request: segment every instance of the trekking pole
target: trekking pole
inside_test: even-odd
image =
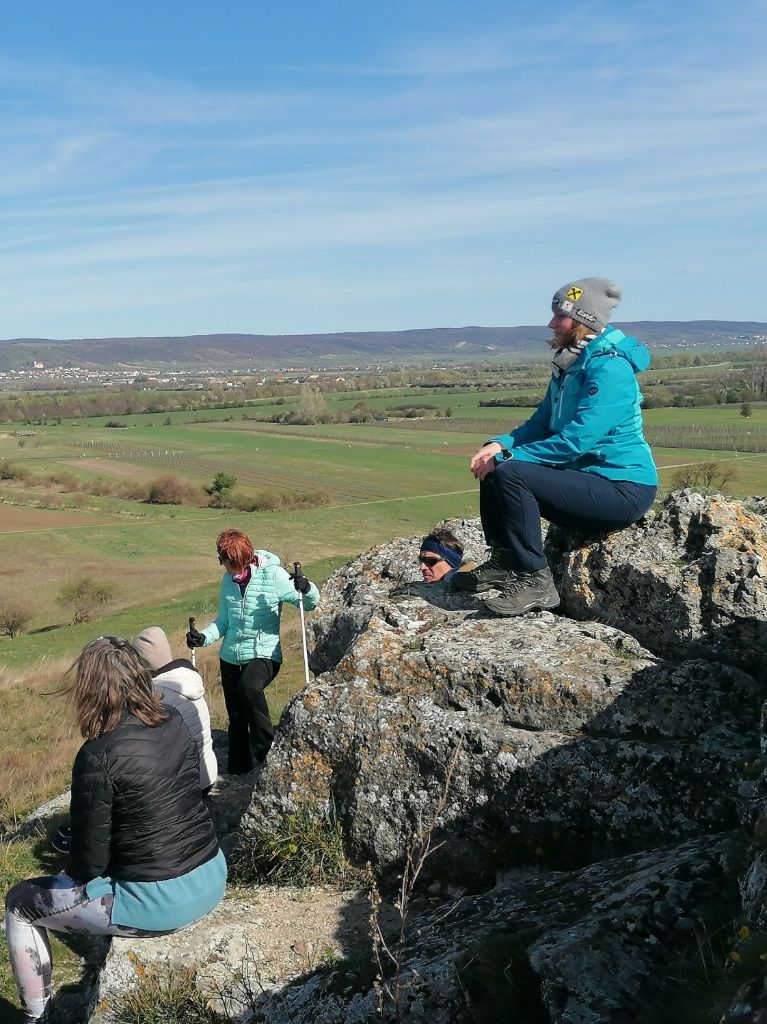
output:
[[[299,590],[299,607],[303,658],[305,681],[307,687],[310,682],[305,623],[304,594]],[[301,575],[301,562],[294,562],[294,580]]]
[[[196,669],[196,653],[195,648],[190,648],[190,658],[192,666]],[[189,632],[194,631],[195,627],[195,618],[190,616],[188,621],[189,625]]]

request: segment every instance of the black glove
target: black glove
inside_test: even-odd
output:
[[[205,644],[205,637],[202,633],[195,629],[192,629],[186,633],[186,641],[187,647],[191,649],[201,647]]]
[[[290,574],[290,578],[293,582],[296,590],[303,595],[309,594],[311,583],[303,574],[300,569],[298,571]]]

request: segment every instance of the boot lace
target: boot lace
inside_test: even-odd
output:
[[[523,590],[535,585],[545,583],[542,579],[539,572],[533,572],[531,573],[519,573],[510,575],[509,579],[503,586],[503,591],[505,595],[518,593]]]
[[[499,554],[492,552],[490,558],[476,567],[475,569],[471,571],[471,574],[477,576],[482,573],[489,571],[505,571]]]

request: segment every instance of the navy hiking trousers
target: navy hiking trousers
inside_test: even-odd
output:
[[[524,462],[517,462],[512,459],[497,465],[496,469],[480,483],[480,511],[485,539],[490,547],[504,549],[509,553],[512,569],[522,572],[534,572],[546,567],[541,531],[541,515],[552,523],[589,532],[604,532],[623,528],[640,519],[653,504],[657,487],[625,481],[615,481],[594,474]]]

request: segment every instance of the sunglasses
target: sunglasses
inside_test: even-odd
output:
[[[444,560],[438,557],[424,557],[419,555],[418,562],[427,566],[432,567]]]

